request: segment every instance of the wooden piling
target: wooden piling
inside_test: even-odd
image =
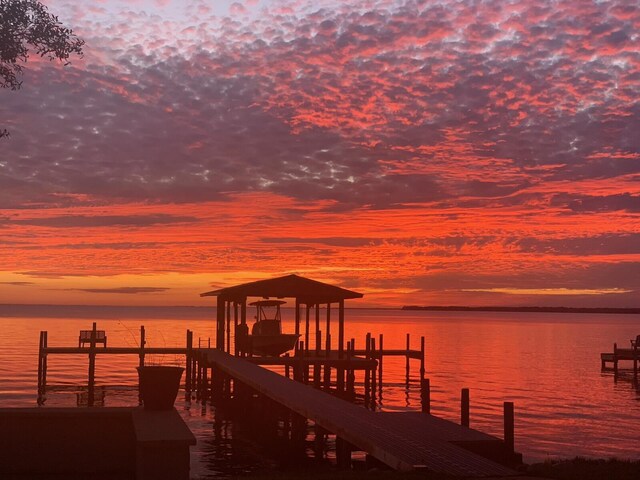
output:
[[[470,402],[469,389],[464,387],[461,391],[461,425],[469,428],[470,422]]]
[[[46,332],[41,330],[39,340],[38,366],[38,403],[41,403],[41,397],[44,393],[44,360],[45,336]]]
[[[421,335],[421,344],[420,342],[421,347],[420,366],[420,376],[421,380],[424,377],[425,373],[425,337]]]
[[[139,363],[139,367],[143,367],[145,363],[145,355],[144,351],[146,343],[146,338],[145,327],[141,325],[140,330],[140,344]]]
[[[226,305],[226,320],[225,318],[226,326],[226,349],[227,353],[231,353],[231,310],[232,302],[227,300]]]
[[[430,391],[430,378],[421,378],[421,409],[423,413],[430,414],[431,410],[430,409],[431,398]]]
[[[310,309],[311,307],[308,303],[305,307],[305,351],[309,351],[310,329]]]
[[[614,343],[613,348],[613,360],[614,374],[614,378],[617,378],[618,374],[618,364],[617,347],[617,343]]]
[[[634,383],[636,383],[637,385],[638,379],[638,362],[639,358],[638,354],[638,350],[640,346],[638,345],[638,341],[637,341],[632,345],[634,346],[633,351],[633,371]]]
[[[371,397],[370,401],[372,410],[375,410],[376,406],[376,371],[375,367],[371,367]],[[375,342],[375,338],[371,338],[370,342],[371,346],[370,350],[371,354],[370,359],[374,359],[375,355],[376,346]],[[380,352],[380,357],[382,357],[382,352]]]
[[[48,332],[46,331],[44,332],[43,347],[43,356],[42,360],[43,364],[42,383],[42,387],[43,395],[46,391],[47,379],[47,354],[46,350],[48,346]]]
[[[324,370],[324,377],[323,381],[325,390],[328,391],[330,390],[331,380],[331,368],[328,363],[325,363]],[[327,331],[326,338],[326,342],[329,347],[331,340],[331,335]],[[327,348],[326,355],[329,356],[330,354],[330,348]],[[329,315],[327,312],[327,319]],[[327,324],[329,323],[327,320]]]
[[[185,389],[187,393],[190,393],[192,388],[191,381],[191,360],[193,355],[192,348],[193,331],[187,329],[186,340],[186,349],[187,347],[185,366],[186,370],[185,379]]]
[[[371,371],[368,367],[364,371],[364,400],[365,408],[369,408],[370,404],[370,381]],[[365,357],[368,361],[371,357],[371,333],[367,333],[365,340]]]
[[[406,384],[409,385],[410,377],[410,335],[408,332],[406,335],[406,350],[405,354],[406,360],[405,368],[406,372]]]
[[[96,353],[95,353],[97,333],[97,326],[96,322],[93,322],[90,341],[89,354],[88,382],[88,406],[93,406],[94,400],[95,372],[95,365]]]
[[[514,428],[515,424],[514,419],[514,402],[504,402],[504,441],[508,451],[511,453],[515,452],[515,441]]]
[[[383,359],[384,353],[383,355],[384,350],[383,343],[383,335],[382,332],[379,336],[379,344],[380,354],[378,360],[378,378],[380,397],[382,393],[383,381]]]

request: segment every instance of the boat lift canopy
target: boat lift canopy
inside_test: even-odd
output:
[[[338,338],[338,349],[341,354],[344,349],[344,300],[349,299],[362,298],[364,294],[292,274],[276,278],[256,281],[202,293],[200,297],[213,296],[217,297],[217,313],[216,348],[231,353],[231,322],[237,326],[239,321],[241,325],[246,325],[246,310],[248,297],[256,297],[275,302],[279,300],[272,299],[295,298],[295,333],[300,334],[300,308],[302,304],[306,305],[305,340],[305,345],[308,350],[310,328],[309,319],[311,307],[315,307],[315,319],[316,333],[319,334],[319,325],[320,305],[326,304],[327,317],[326,328],[324,332],[328,350],[330,346],[330,312],[332,303],[338,303],[338,319],[339,323]],[[240,315],[237,314],[240,306]]]

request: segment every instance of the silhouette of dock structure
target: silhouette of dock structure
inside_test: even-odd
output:
[[[249,283],[202,294],[217,297],[215,345],[194,345],[193,332],[187,331],[186,348],[146,348],[144,326],[139,347],[98,346],[98,332],[95,323],[88,337],[88,347],[49,347],[47,332],[41,332],[39,353],[38,386],[39,396],[46,391],[47,356],[54,354],[83,354],[89,357],[88,380],[90,405],[95,383],[96,356],[120,354],[138,355],[142,366],[148,354],[184,355],[186,363],[185,388],[188,397],[219,406],[227,406],[252,420],[263,432],[282,432],[295,450],[305,452],[308,422],[313,423],[315,456],[320,460],[326,452],[328,435],[335,436],[335,455],[338,466],[350,466],[352,451],[364,451],[369,461],[403,471],[423,469],[464,477],[511,476],[517,473],[510,467],[521,463],[522,458],[514,449],[514,410],[511,401],[504,404],[504,439],[498,438],[469,428],[469,390],[462,389],[461,425],[430,415],[430,382],[425,376],[425,338],[420,338],[420,349],[412,350],[409,334],[406,338],[406,348],[385,349],[383,335],[376,338],[367,333],[363,347],[356,348],[356,340],[345,336],[345,299],[360,298],[362,294],[294,275]],[[248,346],[247,303],[248,298],[295,298],[295,333],[299,339],[291,356],[255,356]],[[407,386],[411,360],[418,360],[422,403],[422,412],[377,412],[376,398],[383,384],[383,363],[386,356],[404,356]],[[332,319],[338,319],[336,338],[332,341]],[[282,366],[284,376],[266,367]],[[362,377],[362,383],[356,383],[356,374]]]
[[[602,370],[608,369],[608,364],[611,364],[614,372],[614,376],[618,378],[619,370],[619,362],[624,361],[629,361],[633,362],[633,379],[636,384],[638,383],[638,369],[640,361],[640,335],[638,335],[635,340],[630,340],[631,348],[619,348],[616,342],[613,345],[613,353],[601,353],[601,366]]]
[[[243,412],[259,410],[262,422],[268,422],[268,415],[275,426],[280,415],[291,415],[295,417],[291,422],[291,438],[304,438],[306,421],[313,421],[316,437],[315,442],[322,442],[321,435],[336,434],[336,458],[339,465],[349,465],[352,450],[362,451],[391,468],[403,471],[422,469],[465,477],[510,476],[517,472],[501,463],[517,463],[522,459],[513,451],[512,416],[510,442],[422,412],[378,412],[360,407],[339,397],[300,382],[292,380],[257,365],[249,359],[233,356],[217,349],[201,349],[196,352],[199,369],[211,370],[211,375],[204,374],[200,376],[199,386],[202,400],[213,399],[214,404],[225,401]]]

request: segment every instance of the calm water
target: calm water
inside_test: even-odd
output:
[[[628,426],[640,424],[640,391],[633,386],[628,371],[616,383],[611,373],[600,371],[600,352],[611,351],[613,341],[626,346],[640,331],[640,317],[636,315],[617,315],[457,312],[409,312],[385,310],[347,310],[346,338],[356,338],[356,347],[362,346],[366,333],[384,334],[384,348],[404,348],[406,332],[411,334],[412,348],[419,348],[419,336],[426,338],[426,370],[432,386],[432,413],[458,421],[460,388],[471,388],[471,422],[473,427],[502,436],[502,402],[508,400],[516,403],[516,447],[530,461],[573,456],[640,458],[637,429]],[[21,311],[0,307],[0,407],[36,406],[38,331],[49,331],[49,345],[67,346],[77,344],[78,330],[90,328],[93,320],[106,331],[110,346],[136,346],[140,325],[145,324],[149,346],[184,347],[186,330],[191,328],[204,345],[213,334],[214,309],[97,310],[91,309],[60,310],[53,307]],[[231,460],[235,471],[250,470],[257,456],[245,457],[243,453],[252,449],[260,457],[260,447],[253,444],[242,445],[243,435],[233,435],[233,430],[243,428],[216,418],[214,410],[182,399],[177,406],[200,441],[192,460],[193,477],[204,478],[215,475],[218,468],[227,471]],[[49,358],[47,407],[83,404],[87,370],[87,356],[53,356]],[[134,405],[137,400],[136,356],[99,356],[96,369],[97,381],[105,389],[98,396],[106,406]],[[406,388],[404,359],[388,359],[384,365],[384,386],[380,407],[385,410],[417,410],[420,406],[417,362],[412,364],[410,388]],[[156,361],[168,363],[181,360],[167,357]],[[285,319],[285,330],[292,331],[292,325]],[[283,316],[291,317],[293,312],[284,310]]]

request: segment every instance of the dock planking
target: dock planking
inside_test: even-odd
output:
[[[451,475],[468,477],[509,476],[516,475],[515,471],[464,448],[454,442],[502,442],[499,439],[427,414],[403,413],[383,413],[367,410],[301,383],[290,380],[241,358],[232,356],[219,350],[208,350],[207,363],[265,396],[318,425],[394,469],[404,471],[424,469]]]

